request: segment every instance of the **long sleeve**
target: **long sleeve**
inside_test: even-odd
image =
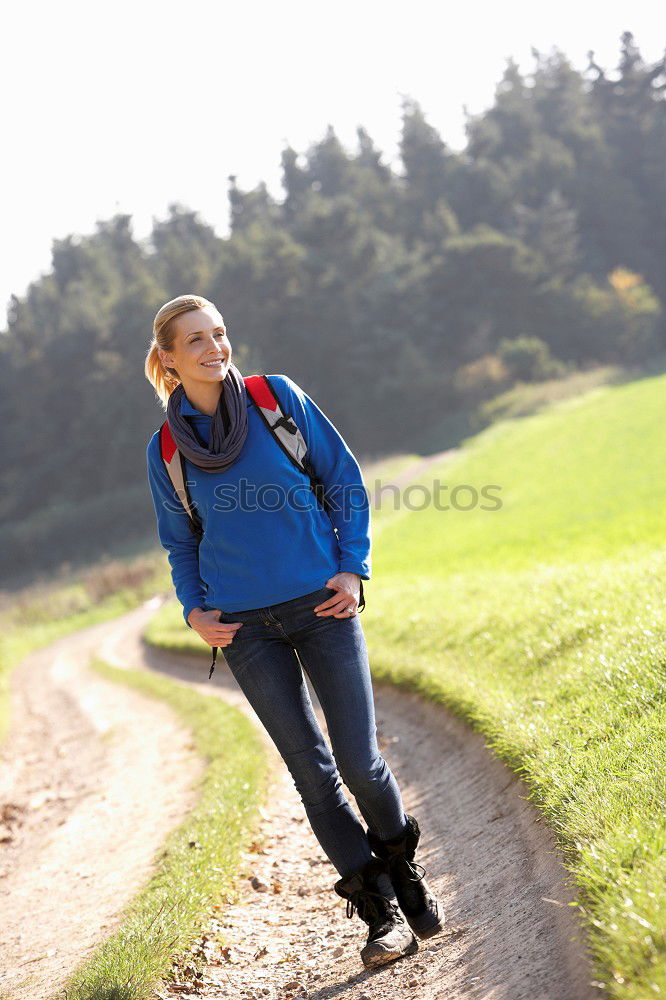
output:
[[[324,485],[327,500],[332,505],[328,512],[337,531],[340,554],[338,571],[357,573],[362,579],[369,580],[371,572],[371,532],[369,499],[358,462],[338,430],[317,405],[292,379],[285,375],[273,376],[279,397],[294,418],[306,441],[308,457],[317,475]]]
[[[200,577],[199,568],[198,543],[189,526],[188,515],[179,500],[160,456],[158,434],[149,443],[147,451],[148,478],[156,515],[159,539],[163,547],[167,550],[172,579],[178,599],[182,605],[185,622],[191,628],[187,619],[191,609],[205,605],[206,588]]]

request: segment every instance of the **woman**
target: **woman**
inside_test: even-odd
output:
[[[329,515],[318,502],[308,480],[271,436],[232,361],[232,350],[220,312],[203,296],[182,295],[162,305],[156,316],[144,371],[166,410],[169,428],[184,459],[190,498],[204,529],[200,544],[190,530],[188,517],[174,490],[160,454],[159,431],[147,447],[148,477],[156,512],[159,538],[169,555],[174,586],[187,624],[209,645],[223,648],[228,667],[273,740],[288,767],[317,840],[341,877],[333,888],[370,927],[361,958],[367,967],[383,964],[419,948],[413,933],[428,938],[442,929],[443,917],[414,857],[420,833],[415,818],[405,813],[397,782],[377,746],[373,695],[365,638],[357,615],[361,580],[370,578],[369,504],[358,463],[338,431],[306,393],[286,375],[268,376],[285,414],[290,414],[304,437],[309,458],[331,502]],[[326,718],[332,753],[316,720],[302,672],[306,670]],[[363,828],[341,789],[344,780],[369,828]]]

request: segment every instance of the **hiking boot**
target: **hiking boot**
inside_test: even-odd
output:
[[[383,965],[404,955],[411,954],[418,950],[418,942],[406,924],[395,902],[391,902],[391,896],[395,899],[387,873],[385,863],[372,856],[362,868],[348,876],[337,881],[334,886],[336,893],[347,900],[346,916],[350,919],[357,910],[358,916],[369,925],[368,941],[359,954],[366,968]]]
[[[407,821],[406,828],[400,836],[387,840],[381,840],[368,829],[367,833],[368,841],[372,852],[387,863],[389,877],[394,888],[398,903],[411,929],[421,938],[429,938],[443,930],[445,917],[437,900],[432,893],[425,879],[425,869],[413,861],[420,836],[420,832],[417,821],[413,816],[406,814]]]

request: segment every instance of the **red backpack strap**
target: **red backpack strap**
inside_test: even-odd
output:
[[[298,469],[309,477],[312,489],[317,499],[326,512],[330,514],[326,497],[324,484],[320,481],[307,457],[307,444],[293,418],[283,410],[276,390],[266,375],[244,376],[244,383],[268,429],[276,441]],[[362,582],[360,580],[359,613],[365,608],[365,601]]]
[[[253,400],[262,419],[276,441],[297,468],[302,472],[306,473],[306,459],[307,445],[298,427],[291,416],[283,410],[275,389],[266,375],[256,375],[244,377],[246,388]]]
[[[192,533],[201,537],[201,523],[192,503],[187,487],[185,467],[183,457],[177,446],[169,427],[168,422],[165,420],[160,429],[160,453],[168,474],[173,485],[176,495],[181,502],[188,516]]]
[[[324,484],[319,479],[307,455],[307,445],[303,436],[292,416],[282,407],[276,388],[266,375],[244,377],[246,386],[265,424],[275,440],[296,467],[310,479],[311,487],[319,503],[330,516],[329,504],[326,497]]]

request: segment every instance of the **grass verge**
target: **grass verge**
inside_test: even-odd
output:
[[[375,677],[413,688],[451,707],[484,733],[491,748],[528,782],[533,800],[545,814],[578,885],[599,987],[616,1000],[640,1000],[666,994],[666,481],[662,472],[666,459],[666,377],[644,375],[636,380],[598,386],[581,396],[560,400],[530,417],[500,421],[464,443],[456,457],[419,480],[426,502],[416,509],[382,510],[375,517],[374,581],[366,587],[368,606],[364,621]],[[484,484],[495,484],[500,504],[482,504]]]
[[[204,967],[205,951],[194,957],[188,950],[202,927],[210,931],[225,899],[233,896],[234,876],[241,850],[249,845],[256,823],[259,803],[264,800],[267,776],[265,750],[253,725],[241,712],[215,697],[205,696],[192,689],[162,676],[118,669],[96,659],[91,666],[102,678],[122,684],[167,703],[192,732],[196,751],[206,759],[207,767],[201,779],[199,803],[179,827],[169,833],[156,858],[157,869],[144,889],[122,912],[120,928],[70,977],[64,995],[69,1000],[146,1000],[160,980],[168,976],[176,958],[175,966],[182,969],[179,982],[192,981],[192,990]]]
[[[375,678],[420,692],[425,697],[447,705],[483,733],[493,751],[528,783],[531,798],[546,816],[567,864],[578,885],[598,984],[610,997],[637,1000],[666,994],[666,616],[663,597],[666,580],[666,547],[649,555],[626,555],[594,565],[543,566],[519,573],[471,572],[452,574],[448,580],[411,579],[408,594],[399,578],[376,583],[364,623]],[[385,609],[400,606],[400,616],[388,615]]]

